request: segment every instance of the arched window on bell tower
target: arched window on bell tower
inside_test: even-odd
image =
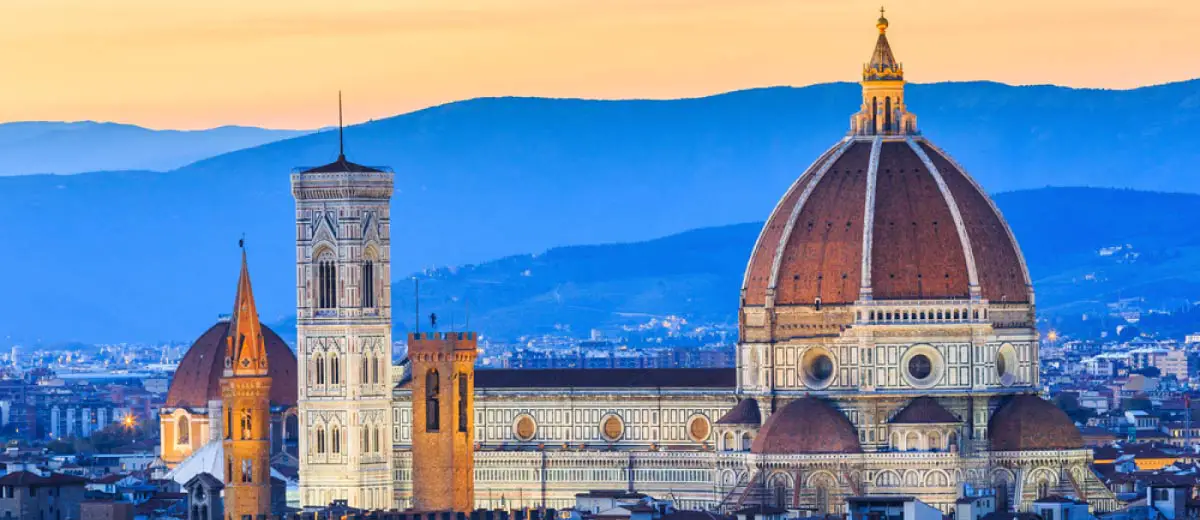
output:
[[[439,431],[440,423],[440,380],[436,369],[431,369],[427,372],[425,381],[426,399],[426,432],[435,432]]]
[[[457,373],[457,390],[458,432],[466,432],[468,424],[468,385],[466,373]]]
[[[372,258],[368,257],[363,262],[361,269],[361,307],[370,309],[376,307],[375,286],[375,264]]]
[[[336,259],[334,254],[331,250],[325,249],[317,256],[317,307],[320,309],[333,309],[337,307],[337,272]]]

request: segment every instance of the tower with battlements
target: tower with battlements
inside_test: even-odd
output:
[[[420,511],[450,511],[467,512],[475,509],[474,490],[475,479],[474,470],[474,365],[477,355],[477,336],[474,332],[412,333],[407,340],[412,371],[411,385],[413,426],[412,431],[413,507]]]
[[[342,153],[334,163],[295,172],[290,179],[296,204],[298,407],[299,418],[300,498],[302,506],[321,506],[343,498],[352,508],[383,509],[394,507],[391,450],[390,382],[391,352],[389,204],[393,189],[393,173],[349,162]]]

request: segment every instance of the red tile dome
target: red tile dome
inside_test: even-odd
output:
[[[825,400],[809,396],[792,401],[770,416],[761,428],[751,447],[752,453],[769,454],[862,453],[857,430],[841,411]]]
[[[1070,418],[1056,405],[1033,394],[1025,394],[1011,397],[994,412],[988,424],[991,451],[1053,450],[1068,449],[1081,449],[1084,445],[1081,433]]]
[[[164,408],[207,408],[209,400],[222,400],[220,381],[224,368],[224,360],[226,353],[226,339],[230,324],[229,320],[220,320],[199,337],[190,347],[176,369],[164,404]],[[264,324],[262,330],[268,361],[268,373],[271,377],[270,400],[272,406],[295,406],[297,399],[297,361],[295,355],[284,341]]]
[[[1000,213],[979,186],[942,151],[917,134],[902,137],[849,136],[822,155],[786,192],[763,227],[746,270],[743,288],[744,306],[780,305],[851,304],[867,291],[873,300],[968,299],[974,291],[989,302],[1032,303],[1031,285],[1018,246]]]

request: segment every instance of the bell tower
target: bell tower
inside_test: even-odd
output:
[[[437,511],[468,512],[474,510],[474,366],[477,355],[477,336],[474,332],[410,333],[408,340],[409,355],[412,371],[412,476],[414,509],[427,512]]]
[[[223,453],[225,458],[224,487],[224,510],[227,520],[263,519],[271,513],[269,417],[269,393],[271,385],[264,340],[252,292],[244,248],[241,269],[233,311],[227,336],[225,367],[221,381],[224,428]]]
[[[391,394],[390,201],[393,190],[392,172],[349,162],[342,152],[333,163],[292,173],[291,183],[296,205],[298,402],[301,506],[325,506],[337,499],[345,499],[349,506],[368,510],[389,509],[394,507],[390,400]]]

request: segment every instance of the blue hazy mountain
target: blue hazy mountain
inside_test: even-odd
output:
[[[309,131],[277,130],[248,127],[228,126],[196,131],[154,130],[132,125],[85,121],[81,122],[17,122],[0,124],[0,155],[4,160],[0,167],[0,176],[43,173],[66,174],[103,170],[143,170],[164,171],[179,168],[198,160],[233,151],[306,134]]]
[[[693,99],[662,101],[592,101],[567,99],[491,98],[458,102],[346,128],[346,148],[351,161],[392,167],[397,173],[392,218],[394,274],[478,262],[560,246],[643,241],[692,229],[763,220],[790,183],[825,149],[842,136],[859,102],[856,84],[830,84],[799,88],[766,88]],[[23,342],[42,339],[117,340],[189,339],[231,306],[237,267],[236,239],[246,233],[262,318],[271,323],[291,316],[295,297],[293,204],[288,177],[294,167],[327,163],[337,155],[337,133],[327,131],[216,156],[167,173],[103,172],[66,176],[0,177],[0,242],[11,246],[0,261],[11,297],[0,299],[0,336]],[[949,151],[991,192],[1055,185],[1081,185],[1200,192],[1200,178],[1193,173],[1200,149],[1185,140],[1200,119],[1200,80],[1125,91],[1076,90],[1056,87],[1014,87],[991,83],[912,85],[908,101],[926,134]],[[747,249],[739,249],[732,263],[744,263]]]
[[[444,327],[463,326],[469,313],[472,328],[503,338],[568,330],[585,337],[589,329],[646,323],[652,317],[679,315],[700,323],[735,323],[740,289],[748,256],[763,224],[749,223],[694,230],[658,239],[634,243],[554,248],[539,254],[517,255],[483,263],[420,272],[421,318],[435,311]],[[1057,321],[1077,320],[1082,313],[1104,311],[1105,304],[1121,298],[1146,298],[1145,308],[1178,309],[1200,299],[1200,229],[1193,224],[1200,219],[1200,195],[1085,188],[1047,188],[998,194],[996,200],[1022,246],[1035,285],[1040,314]],[[415,318],[413,281],[404,280],[393,285],[394,316],[398,331],[411,326]],[[1100,252],[1120,248],[1109,255]]]

